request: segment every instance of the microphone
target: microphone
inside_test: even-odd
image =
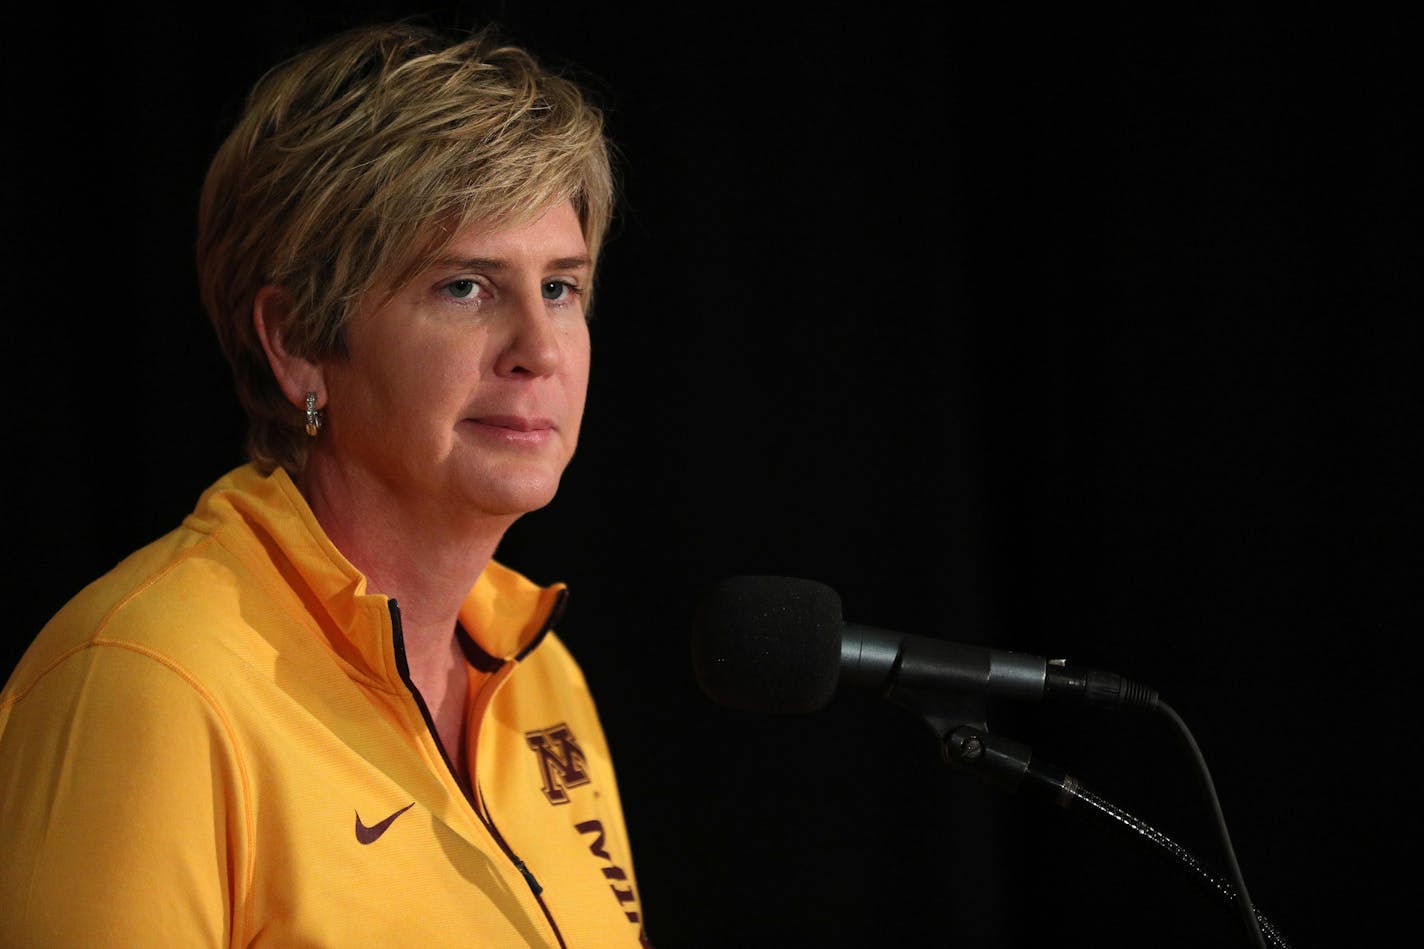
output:
[[[925,694],[970,693],[1027,701],[1050,700],[1102,707],[1156,708],[1157,692],[1115,674],[1093,669],[1071,669],[1064,663],[1033,655],[966,644],[845,622],[840,595],[830,587],[812,580],[775,576],[736,576],[715,583],[699,605],[693,621],[692,656],[695,676],[705,695],[723,706],[745,711],[781,713],[812,712],[824,707],[840,689],[865,689],[885,696],[897,689]]]

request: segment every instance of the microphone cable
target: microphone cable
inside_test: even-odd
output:
[[[983,777],[1011,791],[1019,786],[1024,778],[1030,778],[1039,795],[1065,809],[1077,800],[1173,856],[1207,886],[1236,906],[1254,946],[1260,949],[1291,949],[1289,944],[1277,928],[1252,904],[1213,782],[1203,754],[1181,716],[1159,696],[1152,706],[1172,723],[1190,751],[1207,796],[1228,867],[1229,879],[1222,879],[1211,872],[1184,847],[1144,821],[1086,788],[1078,778],[1038,759],[1026,745],[977,731],[972,725],[952,732],[943,745],[947,762],[979,771]]]
[[[1159,698],[1155,709],[1167,718],[1176,729],[1193,757],[1212,811],[1213,817],[1222,845],[1234,894],[1223,884],[1216,884],[1229,899],[1234,899],[1244,924],[1258,947],[1265,949],[1266,943],[1260,920],[1248,892],[1209,768],[1195,739],[1182,717],[1167,703]],[[1277,935],[1274,927],[1270,927],[1273,936]],[[1282,946],[1284,942],[1276,942],[1275,945]]]
[[[942,734],[940,745],[945,762],[969,770],[1010,792],[1024,788],[1064,809],[1079,801],[1096,812],[1159,847],[1182,863],[1199,880],[1236,906],[1255,949],[1291,949],[1281,932],[1253,905],[1245,884],[1215,788],[1203,754],[1181,716],[1157,696],[1149,707],[1165,716],[1175,727],[1191,753],[1210,804],[1215,825],[1225,853],[1230,879],[1221,879],[1206,869],[1187,849],[1146,822],[1086,788],[1080,780],[1057,767],[1041,760],[1028,745],[983,731],[977,726],[967,723]]]

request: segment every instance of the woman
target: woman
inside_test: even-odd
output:
[[[489,32],[453,38],[407,24],[345,32],[284,63],[261,80],[210,168],[202,196],[197,261],[204,298],[249,419],[249,462],[216,481],[177,530],[132,555],[77,596],[42,630],[0,695],[0,940],[8,945],[647,945],[616,781],[596,710],[577,665],[552,631],[566,597],[562,585],[540,587],[492,558],[511,523],[550,502],[576,446],[589,371],[588,311],[598,252],[612,213],[614,189],[600,113],[577,88]]]

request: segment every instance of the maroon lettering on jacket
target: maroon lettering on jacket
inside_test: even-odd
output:
[[[612,881],[609,885],[614,897],[623,909],[626,917],[630,923],[639,926],[638,935],[640,945],[651,946],[641,924],[641,915],[637,908],[637,898],[626,871],[615,863],[605,846],[605,833],[601,821],[595,819],[574,824],[575,829],[581,834],[591,834],[595,837],[589,845],[589,852],[608,864],[599,868],[605,879]]]
[[[543,793],[551,804],[557,805],[569,803],[568,788],[589,784],[591,780],[586,768],[586,759],[573,734],[566,724],[560,723],[554,726],[526,733],[527,743],[534,752],[539,764]]]

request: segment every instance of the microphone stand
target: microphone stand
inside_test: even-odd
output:
[[[936,734],[944,763],[972,773],[1010,793],[1026,791],[1030,796],[1048,801],[1063,809],[1080,802],[1109,821],[1172,855],[1198,880],[1223,897],[1228,904],[1239,904],[1238,887],[1207,870],[1188,850],[1152,826],[1087,789],[1081,782],[1057,767],[1036,759],[1029,745],[989,733],[984,699],[967,693],[950,696],[929,694],[892,682],[883,698],[920,716]],[[1248,927],[1254,945],[1290,949],[1289,943],[1269,919],[1252,905],[1250,911],[1256,925]]]

